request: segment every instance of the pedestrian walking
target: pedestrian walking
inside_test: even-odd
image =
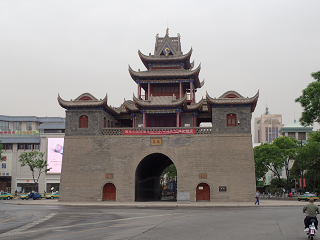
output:
[[[259,191],[257,191],[255,196],[256,200],[255,204],[257,204],[257,202],[259,206],[259,200],[260,195]]]

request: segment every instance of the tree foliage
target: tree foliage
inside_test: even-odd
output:
[[[41,174],[50,170],[50,168],[47,168],[47,161],[43,159],[45,153],[37,151],[34,150],[34,151],[22,153],[19,157],[19,160],[21,164],[21,167],[26,166],[28,166],[31,172],[32,172],[32,176],[35,184],[38,185],[39,179]]]
[[[272,142],[274,143],[264,143],[254,148],[254,152],[255,168],[256,178],[258,179],[265,175],[269,170],[274,173],[275,177],[278,179],[278,183],[284,187],[288,191],[290,184],[289,179],[290,171],[289,166],[290,160],[292,160],[296,157],[297,142],[295,139],[286,137],[279,137]],[[287,180],[284,182],[281,178],[281,173],[283,168],[285,168],[286,176]]]
[[[309,134],[308,143],[300,146],[297,150],[297,154],[294,165],[292,168],[291,173],[295,175],[299,178],[306,178],[306,182],[307,186],[304,190],[315,192],[315,191],[319,191],[320,179],[320,131],[316,131]]]
[[[320,71],[319,71],[311,74],[311,75],[316,81],[309,84],[306,88],[302,90],[302,95],[294,100],[296,101],[294,102],[299,102],[301,105],[303,109],[302,115],[300,119],[299,120],[301,124],[305,126],[307,125],[311,125],[315,122],[320,123]]]
[[[176,168],[174,164],[173,164],[169,166],[164,170],[162,175],[165,175],[163,174],[168,173],[169,178],[170,177],[174,177],[177,176],[177,172]]]

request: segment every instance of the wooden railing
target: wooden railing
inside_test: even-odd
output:
[[[102,129],[102,135],[123,135],[124,130],[133,131],[136,133],[133,135],[167,135],[166,133],[157,134],[157,132],[168,132],[169,136],[171,134],[169,132],[174,132],[188,130],[192,130],[194,129],[194,134],[212,134],[212,128],[210,127],[192,127],[194,128],[187,127],[150,127],[144,128],[141,127],[137,128],[106,128]],[[155,134],[153,134],[149,132],[153,132]],[[141,134],[138,133],[141,132]],[[148,132],[148,134],[145,133]]]

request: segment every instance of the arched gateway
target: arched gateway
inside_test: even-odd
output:
[[[155,153],[147,156],[140,162],[136,169],[135,176],[135,201],[157,201],[161,200],[161,196],[160,179],[161,175],[165,169],[169,166],[173,164],[169,157],[163,154],[159,153]]]

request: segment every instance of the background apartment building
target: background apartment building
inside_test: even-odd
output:
[[[1,166],[0,171],[0,190],[11,192],[17,191],[20,192],[29,192],[35,189],[32,173],[28,166],[21,167],[21,165],[18,160],[21,153],[28,152],[34,150],[38,150],[45,153],[45,158],[48,163],[48,167],[52,169],[49,172],[41,174],[39,181],[39,192],[49,192],[53,186],[55,190],[59,190],[64,137],[65,119],[58,117],[46,117],[24,116],[8,116],[0,115],[0,138],[3,149]]]
[[[283,127],[282,120],[282,114],[271,114],[269,111],[268,107],[266,107],[266,111],[265,112],[261,117],[255,118],[254,125],[254,143],[262,143],[271,142],[276,138],[280,136],[279,130]]]

